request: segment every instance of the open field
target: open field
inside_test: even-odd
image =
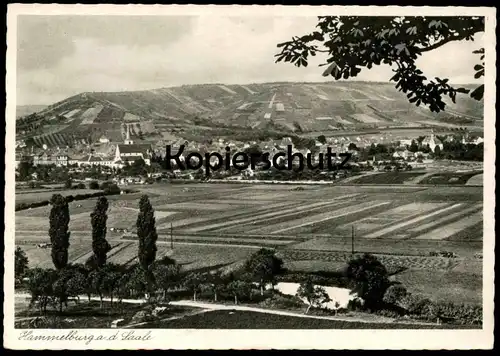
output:
[[[306,318],[293,316],[262,313],[250,311],[230,310],[216,310],[172,320],[168,320],[156,323],[152,323],[145,326],[147,328],[178,329],[190,328],[193,329],[432,329],[436,328],[441,329],[448,327],[445,326],[417,324],[389,323],[372,323],[322,319]]]
[[[419,184],[428,185],[473,185],[482,186],[482,171],[466,172],[432,172],[420,171],[416,172],[412,171],[396,171],[392,172],[384,172],[362,175],[349,180],[349,184],[378,184],[382,185],[393,184],[407,184],[415,182]]]
[[[481,175],[482,171],[476,172],[469,172],[459,173],[451,172],[441,173],[437,173],[426,178],[421,181],[420,184],[451,184],[464,185],[468,183],[474,176]],[[478,181],[479,185],[482,185],[482,181]],[[474,180],[473,182],[467,185],[474,185]]]
[[[402,184],[415,178],[425,174],[425,172],[388,172],[386,173],[382,172],[380,173],[360,176],[359,178],[352,179],[349,183],[358,184]]]
[[[462,293],[469,300],[480,299],[481,272],[469,261],[476,262],[474,255],[482,252],[483,231],[482,226],[482,188],[474,186],[375,185],[327,186],[303,186],[304,190],[295,190],[293,185],[200,184],[161,184],[138,187],[141,193],[109,197],[110,207],[108,211],[108,228],[126,228],[133,237],[137,215],[138,201],[141,194],[148,194],[155,209],[159,239],[158,257],[168,255],[176,259],[187,269],[201,269],[229,264],[242,259],[263,246],[277,248],[292,270],[329,270],[349,258],[353,244],[352,234],[354,229],[354,248],[357,253],[366,252],[377,254],[387,266],[405,268],[408,272],[399,277],[408,279],[410,289],[432,296],[432,289],[428,286],[438,282],[438,276],[447,277],[447,287],[433,297],[442,298],[446,295],[458,299]],[[48,242],[48,226],[49,206],[16,212],[16,242],[26,250],[31,265],[51,266],[50,249],[35,248],[37,243]],[[70,204],[70,227],[71,233],[70,262],[82,262],[90,255],[91,247],[90,214],[95,205],[95,198]],[[109,256],[111,262],[128,264],[134,262],[137,254],[137,241],[121,239],[123,234],[109,231],[106,237],[114,247]],[[458,258],[431,257],[429,253],[438,251],[454,252]],[[174,246],[171,250],[171,236]]]

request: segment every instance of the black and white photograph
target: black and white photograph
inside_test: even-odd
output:
[[[8,6],[6,88],[4,347],[12,349],[273,349],[393,348],[398,349],[485,349],[493,347],[496,46],[496,9],[484,7],[250,6],[72,5],[13,4]]]

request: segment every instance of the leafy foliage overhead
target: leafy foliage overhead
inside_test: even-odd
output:
[[[416,60],[424,53],[438,48],[452,41],[473,41],[476,33],[484,32],[484,17],[357,17],[319,16],[317,26],[319,30],[300,37],[294,37],[289,41],[278,44],[282,51],[275,55],[277,62],[289,62],[299,67],[308,65],[308,57],[321,53],[328,53],[327,68],[322,76],[333,76],[336,80],[354,78],[360,73],[363,67],[370,69],[376,65],[385,64],[393,66],[394,75],[389,80],[396,83],[396,88],[406,94],[410,102],[418,106],[422,104],[428,106],[431,111],[438,112],[445,110],[443,96],[447,96],[455,103],[457,93],[469,94],[475,100],[481,100],[484,93],[484,83],[470,93],[469,89],[452,87],[446,78],[435,78],[430,81],[416,65]],[[474,66],[476,80],[484,75],[484,47],[472,52],[479,55],[481,63]]]

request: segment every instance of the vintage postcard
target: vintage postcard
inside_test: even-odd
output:
[[[494,309],[495,187],[496,9],[484,7],[264,6],[64,5],[14,4],[8,6],[6,81],[4,347],[10,349],[487,349],[493,348]]]

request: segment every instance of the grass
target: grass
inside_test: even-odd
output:
[[[42,317],[46,320],[39,328],[83,329],[88,328],[110,328],[112,321],[119,319],[125,319],[124,324],[130,323],[133,316],[144,308],[144,305],[138,304],[113,303],[113,306],[108,302],[104,302],[104,308],[101,310],[99,301],[93,301],[89,302],[82,300],[79,304],[68,303],[68,308],[61,313],[55,310],[48,310],[46,315],[40,314],[38,310],[22,310],[16,314],[16,318],[37,317]],[[169,306],[167,312],[160,317],[165,318],[186,314],[194,308],[176,306]],[[37,328],[27,321],[17,321],[15,327],[18,328]]]
[[[419,176],[425,174],[425,172],[386,172],[388,173],[383,173],[371,175],[362,176],[358,178],[351,181],[351,183],[358,184],[402,184]]]
[[[481,172],[465,173],[444,172],[442,173],[438,173],[425,178],[418,183],[423,184],[437,184],[435,185],[444,184],[450,184],[465,185],[469,179],[476,175],[481,174]]]
[[[180,319],[170,320],[148,324],[145,328],[180,329],[432,329],[457,328],[456,326],[442,325],[427,325],[395,323],[368,323],[306,318],[262,313],[247,311],[238,311],[218,310],[185,317]]]
[[[358,222],[354,244],[356,252],[368,252],[378,254],[389,267],[402,265],[415,273],[416,279],[403,275],[414,290],[432,296],[437,285],[433,275],[451,279],[443,283],[442,292],[434,292],[440,297],[459,298],[462,293],[469,300],[480,298],[480,291],[469,277],[472,271],[478,276],[478,267],[462,263],[462,259],[471,260],[474,254],[482,251],[482,229],[480,224],[466,228],[445,240],[415,240],[408,229],[432,221],[424,220],[377,238],[362,238],[364,234],[376,229],[376,225],[361,225],[362,223],[381,224],[392,224],[391,220],[377,220],[369,218],[386,218],[396,220],[389,211],[396,207],[415,203],[418,211],[423,203],[443,202],[472,204],[483,200],[482,187],[450,186],[427,187],[402,185],[384,186],[307,186],[305,191],[294,191],[292,185],[248,185],[197,183],[193,184],[159,184],[138,187],[140,193],[109,197],[108,226],[134,229],[137,213],[138,200],[142,194],[149,194],[153,205],[158,213],[171,211],[168,206],[179,203],[177,213],[169,216],[158,214],[156,223],[159,234],[158,254],[168,254],[189,270],[193,270],[228,264],[244,259],[257,249],[243,246],[234,247],[227,244],[266,246],[279,245],[285,261],[293,271],[331,270],[350,256],[352,240],[350,226]],[[51,267],[50,249],[36,249],[35,243],[48,242],[48,220],[50,206],[16,212],[16,241],[27,253],[31,265]],[[70,203],[70,262],[91,250],[90,214],[95,205],[96,198]],[[137,255],[137,242],[121,240],[121,234],[108,232],[107,237],[112,245],[121,242],[129,245],[109,259],[114,262],[129,263]],[[333,219],[335,210],[361,203],[369,203],[374,200],[387,201],[391,204]],[[293,227],[300,222],[319,220],[318,216],[327,220],[273,235],[270,233],[284,227]],[[458,254],[459,259],[429,257],[429,252],[448,251]],[[313,209],[310,205],[328,201],[338,197],[338,206],[327,205]],[[170,221],[174,228],[174,250],[170,250]],[[208,204],[210,209],[201,209],[201,204]],[[216,243],[221,245],[206,246],[202,243]],[[197,244],[182,244],[181,242],[201,243]],[[359,194],[354,197],[347,197],[351,194]],[[463,282],[459,281],[463,273]]]
[[[399,281],[412,293],[423,295],[432,300],[447,302],[461,303],[482,304],[482,281],[481,274],[450,270],[452,271],[441,271],[411,268],[403,272],[394,276],[394,280]]]

